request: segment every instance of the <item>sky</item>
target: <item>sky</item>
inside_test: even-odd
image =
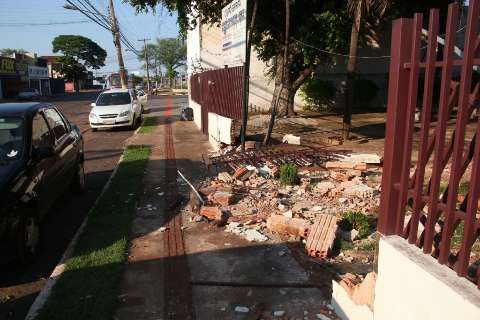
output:
[[[104,29],[93,22],[84,22],[71,24],[49,25],[24,25],[39,23],[77,22],[89,20],[78,11],[64,9],[65,0],[0,0],[0,48],[21,48],[39,55],[52,55],[52,40],[59,35],[80,35],[91,39],[107,51],[106,66],[98,70],[102,72],[116,72],[118,68],[115,48],[111,32]],[[150,38],[152,42],[159,38],[176,37],[178,33],[178,27],[176,23],[176,14],[171,15],[166,9],[158,6],[155,15],[151,12],[136,14],[134,8],[128,4],[123,3],[122,0],[114,0],[116,14],[122,31],[129,40],[137,49],[141,49],[144,44],[137,39]],[[125,65],[129,72],[139,71],[144,72],[141,68],[142,63],[137,60],[135,53],[127,51],[122,47]],[[108,6],[108,0],[90,0],[90,3],[102,12],[106,14]]]

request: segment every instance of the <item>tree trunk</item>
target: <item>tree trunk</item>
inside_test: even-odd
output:
[[[354,81],[357,58],[358,40],[362,14],[362,5],[363,1],[359,1],[355,13],[354,21],[352,27],[350,45],[349,58],[347,66],[347,73],[345,93],[345,105],[343,119],[343,140],[348,140],[351,127],[353,96],[353,81]]]

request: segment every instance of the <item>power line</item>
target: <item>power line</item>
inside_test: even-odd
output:
[[[0,22],[0,26],[4,27],[11,26],[15,26],[19,27],[26,26],[46,26],[61,25],[78,24],[87,23],[91,23],[91,21],[87,20],[77,20],[79,21],[74,21],[54,22],[45,22],[39,23],[19,22]]]

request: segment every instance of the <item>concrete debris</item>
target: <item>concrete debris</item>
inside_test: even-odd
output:
[[[374,195],[375,191],[374,189],[364,184],[356,184],[354,183],[344,189],[343,194],[347,196],[356,196],[362,198],[372,197]]]
[[[244,306],[236,306],[235,308],[235,312],[240,313],[247,313],[251,310],[248,307]]]
[[[361,154],[357,154],[341,155],[343,154],[338,155],[338,156],[342,162],[359,162],[369,164],[381,164],[382,160],[380,156],[376,154],[372,154],[360,153]]]
[[[244,224],[236,222],[231,222],[226,225],[225,231],[228,232],[238,235],[242,236],[246,239],[251,242],[264,242],[270,239],[258,231],[254,229],[250,228],[246,228]]]
[[[295,136],[291,134],[286,134],[282,139],[282,143],[292,144],[299,145],[301,144],[301,138],[299,136]]]
[[[336,234],[337,228],[337,218],[332,215],[320,214],[312,227],[310,232],[307,238],[306,247],[307,252],[310,256],[322,258],[325,258],[331,254],[332,249]]]
[[[271,215],[267,220],[267,228],[273,232],[278,234],[285,235],[299,236],[305,238],[307,237],[310,229],[310,224],[307,220],[298,218],[289,218],[282,215]]]

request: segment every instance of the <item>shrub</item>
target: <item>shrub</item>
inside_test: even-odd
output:
[[[376,96],[379,90],[379,89],[375,82],[371,80],[359,78],[354,81],[353,96],[354,94],[354,103],[359,107],[368,107],[371,102]]]
[[[285,164],[280,167],[280,180],[283,185],[293,185],[297,183],[298,181],[298,167],[292,164]]]
[[[336,87],[331,81],[315,79],[310,78],[304,82],[300,89],[300,94],[304,99],[306,103],[304,109],[308,110],[317,111],[321,111],[330,109],[333,105],[333,100],[335,96],[336,92]]]
[[[370,229],[367,217],[363,213],[354,211],[349,211],[344,213],[342,218],[339,223],[339,227],[343,230],[348,231],[355,229],[359,232],[358,237],[360,239],[367,237],[370,233]]]

